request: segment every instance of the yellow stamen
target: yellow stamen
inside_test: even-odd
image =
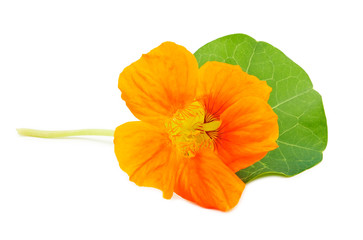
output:
[[[220,121],[211,121],[213,122],[204,123],[203,126],[204,131],[208,132],[210,131],[214,131],[218,129],[220,127],[221,123]]]
[[[186,157],[193,157],[198,152],[201,147],[207,147],[213,149],[214,145],[213,139],[209,136],[208,132],[215,132],[220,126],[222,122],[215,120],[205,123],[205,110],[201,103],[196,101],[191,104],[187,108],[177,111],[172,118],[167,120],[165,124],[168,130],[170,138],[175,145],[179,152]]]

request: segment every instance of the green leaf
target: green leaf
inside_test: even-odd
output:
[[[263,42],[258,42],[249,36],[242,34],[233,34],[215,40],[203,46],[194,54],[200,66],[209,61],[217,61],[231,64],[238,65],[249,74],[257,76],[261,80],[265,80],[268,84],[273,89],[270,96],[269,103],[278,116],[279,129],[278,148],[268,153],[262,160],[247,168],[240,170],[237,174],[245,183],[260,176],[274,174],[288,176],[292,176],[312,167],[322,160],[322,153],[327,144],[327,124],[321,97],[313,88],[311,81],[305,71],[291,60],[279,50],[267,43]]]

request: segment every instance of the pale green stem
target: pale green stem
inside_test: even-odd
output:
[[[16,129],[19,134],[25,136],[37,137],[42,138],[58,138],[72,136],[90,135],[105,136],[114,136],[114,130],[102,129],[85,129],[75,130],[55,131],[48,131],[31,129],[23,128],[18,128],[20,129]]]

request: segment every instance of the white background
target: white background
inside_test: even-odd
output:
[[[1,1],[0,8],[0,184],[0,239],[196,239],[332,239],[363,239],[362,170],[363,164],[362,71],[363,65],[362,8],[357,1],[121,1],[34,1]],[[323,97],[329,127],[329,141],[322,163],[293,178],[271,177],[262,178],[248,184],[237,207],[228,213],[204,209],[176,196],[169,201],[162,198],[161,192],[155,189],[137,187],[119,168],[113,149],[112,137],[61,139],[37,139],[18,136],[15,129],[21,127],[55,130],[86,128],[114,128],[123,123],[135,119],[122,101],[117,86],[118,76],[122,69],[164,41],[173,41],[194,52],[207,42],[231,33],[245,33],[259,40],[265,41],[280,49],[307,72],[314,83],[314,87]]]

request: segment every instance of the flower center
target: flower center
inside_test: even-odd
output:
[[[182,154],[186,157],[194,157],[197,151],[202,147],[214,148],[214,140],[217,135],[217,130],[220,126],[221,122],[211,116],[207,116],[205,110],[201,104],[198,101],[194,102],[186,108],[178,111],[174,114],[172,118],[167,120],[165,124],[168,130],[169,136],[173,143]]]

